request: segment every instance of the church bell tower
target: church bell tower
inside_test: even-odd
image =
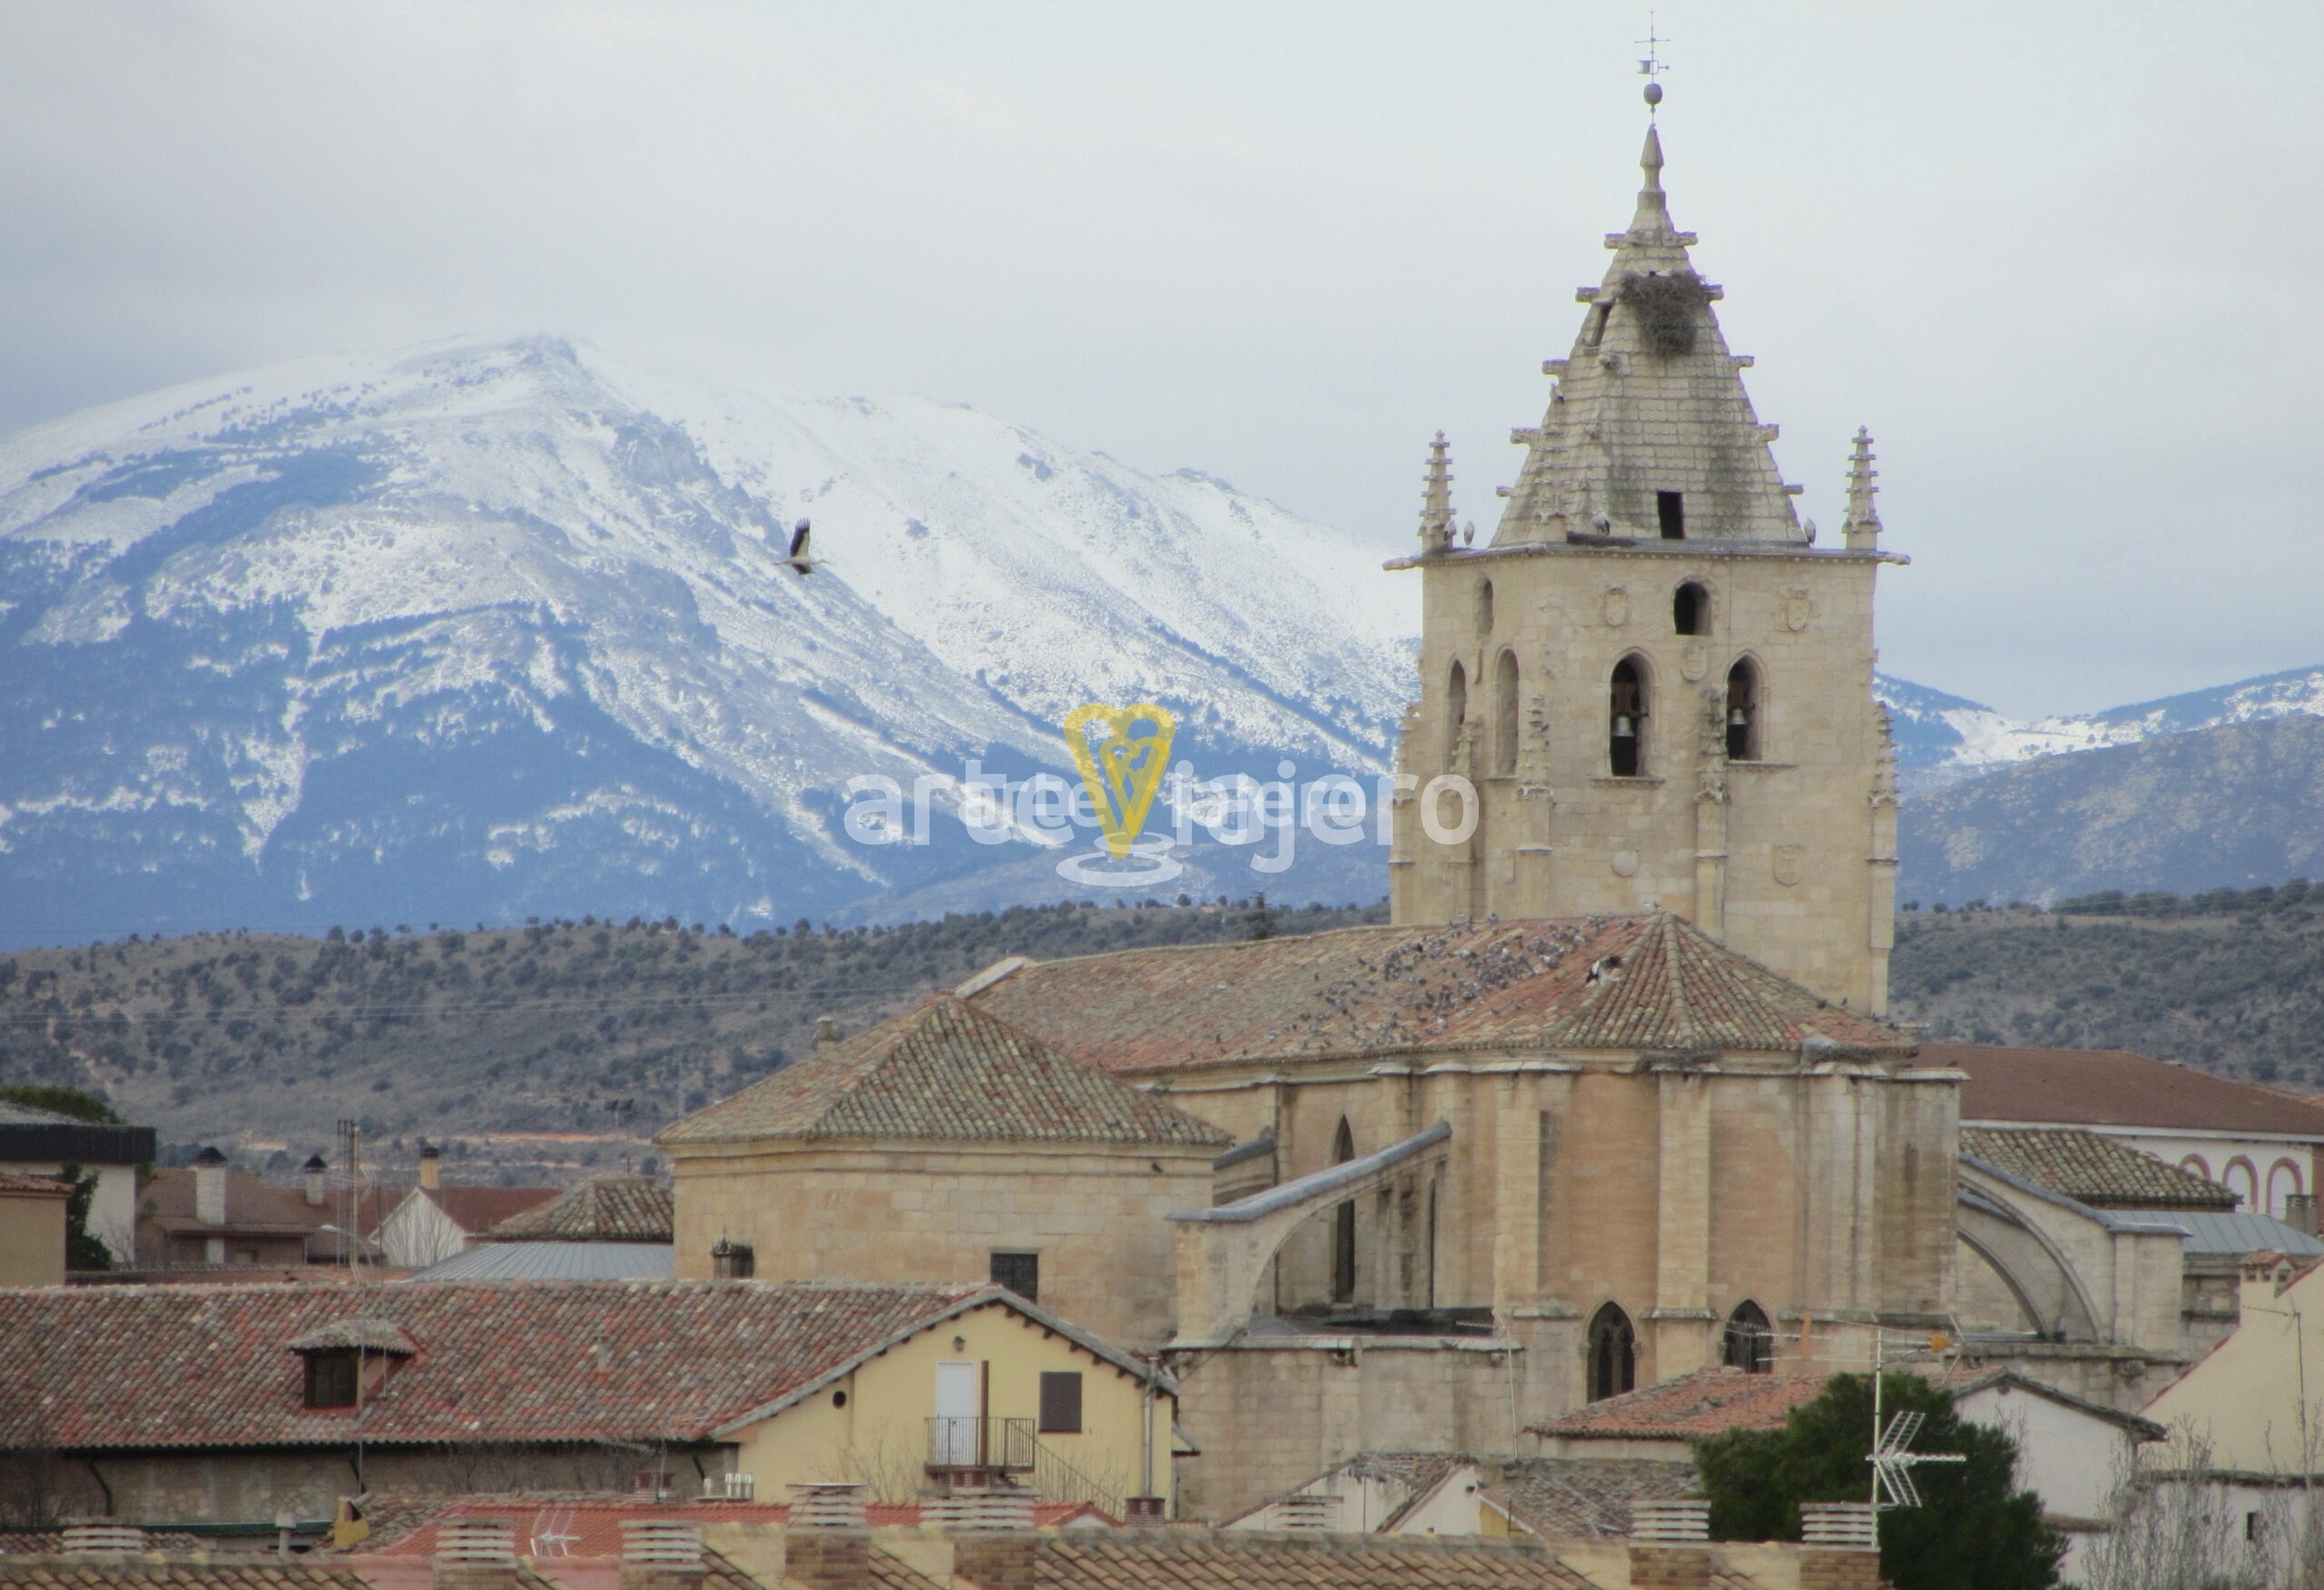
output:
[[[1472,548],[1454,536],[1449,458],[1440,434],[1428,466],[1419,554],[1389,566],[1421,570],[1424,600],[1420,699],[1406,708],[1398,765],[1416,781],[1394,809],[1391,900],[1397,923],[1671,911],[1783,975],[1866,1014],[1885,1012],[1895,888],[1896,780],[1885,712],[1872,697],[1874,579],[1881,563],[1906,561],[1880,548],[1869,434],[1856,439],[1842,546],[1817,548],[1773,460],[1777,427],[1759,423],[1712,308],[1722,291],[1699,276],[1668,209],[1659,133],[1649,127],[1641,160],[1644,183],[1630,228],[1605,240],[1614,257],[1600,283],[1579,290],[1583,320],[1570,356],[1544,363],[1554,385],[1541,425],[1512,433],[1525,457],[1491,543]]]

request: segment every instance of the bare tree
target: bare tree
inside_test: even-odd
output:
[[[2217,1467],[2211,1442],[2183,1426],[2174,1429],[2160,1454],[2119,1462],[2112,1504],[2113,1527],[2092,1550],[2082,1581],[2084,1590],[2311,1590],[2319,1584],[2317,1534],[2308,1515],[2311,1496],[2304,1490],[2273,1484],[2259,1485]]]

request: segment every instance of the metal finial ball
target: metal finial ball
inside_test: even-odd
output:
[[[1663,97],[1663,87],[1657,82],[1649,82],[1643,89],[1645,103],[1650,107],[1658,107]]]

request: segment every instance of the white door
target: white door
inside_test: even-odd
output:
[[[940,1361],[936,1368],[935,1412],[931,1460],[939,1465],[966,1467],[979,1463],[978,1418],[980,1401],[980,1366],[973,1361]]]

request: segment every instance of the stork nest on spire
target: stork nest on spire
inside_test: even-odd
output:
[[[1699,332],[1699,311],[1709,299],[1700,277],[1690,270],[1668,274],[1633,272],[1624,275],[1618,299],[1637,317],[1647,351],[1664,358],[1684,356],[1694,350]]]

